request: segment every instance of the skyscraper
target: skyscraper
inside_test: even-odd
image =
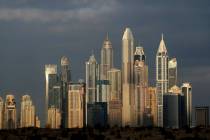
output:
[[[148,67],[146,64],[146,58],[144,52],[143,47],[136,47],[136,50],[134,54],[134,100],[135,105],[134,110],[134,116],[133,114],[135,126],[143,126],[144,122],[145,109],[146,99],[146,94],[148,86]]]
[[[20,122],[20,127],[34,127],[35,125],[35,108],[33,104],[32,103],[31,97],[28,95],[24,95],[23,97],[22,95],[21,103]]]
[[[55,129],[57,129],[61,127],[61,113],[59,109],[53,106],[52,106],[48,108],[48,117],[47,121],[48,119],[47,126],[47,127]]]
[[[5,105],[4,120],[4,128],[9,129],[15,129],[17,127],[16,122],[16,104],[15,99],[13,95],[7,95],[6,98]]]
[[[163,95],[168,92],[168,55],[165,43],[162,34],[162,38],[160,42],[158,50],[156,56],[156,81],[157,99],[157,118],[158,116],[157,121],[159,127],[163,127]]]
[[[116,125],[121,126],[122,124],[122,97],[121,80],[121,71],[119,69],[113,68],[108,71],[108,78],[109,82],[108,91],[109,95],[108,108],[108,122],[110,126],[112,126]]]
[[[191,84],[186,82],[187,83],[183,83],[181,88],[182,90],[182,94],[184,94],[184,114],[185,112],[184,118],[185,116],[184,121],[184,126],[191,127],[192,127],[192,88]]]
[[[97,98],[96,96],[97,92],[97,81],[99,78],[99,66],[96,60],[94,55],[91,55],[89,59],[86,63],[86,91],[87,89],[86,94],[87,92],[86,97],[86,102],[88,103],[92,103],[96,102]]]
[[[169,84],[169,89],[175,85],[177,85],[177,62],[176,58],[173,58],[169,60],[168,63],[168,73],[169,71],[168,75],[169,74],[168,76],[169,80],[168,78]]]
[[[45,89],[46,90],[45,93],[45,105],[46,119],[45,117],[46,121],[47,123],[48,114],[47,114],[49,106],[49,95],[50,89],[51,91],[53,87],[57,82],[57,65],[47,64],[49,65],[45,65]]]
[[[133,35],[130,29],[131,28],[126,28],[123,35],[122,42],[122,97],[123,101],[122,114],[122,126],[130,125],[134,124],[133,123],[131,119],[131,116],[133,112],[134,103],[133,92],[133,68],[134,60],[133,62],[134,56],[133,58],[134,52],[133,53],[134,45],[134,40]]]
[[[104,41],[101,51],[101,62],[100,75],[100,79],[103,80],[107,80],[107,71],[109,71],[113,66],[113,52],[112,45],[109,39],[108,34],[107,35],[107,36],[105,40]]]
[[[4,119],[3,115],[4,116],[3,112],[4,114],[4,103],[2,98],[0,96],[0,129],[4,128],[3,127],[3,117]]]
[[[70,62],[68,58],[65,56],[64,55],[61,59],[61,77],[60,75],[61,83],[61,106],[62,122],[62,127],[67,127],[67,110],[68,112],[67,105],[68,103],[67,102],[68,94],[67,96],[68,90],[68,84],[71,80]]]
[[[83,127],[85,123],[84,121],[85,113],[84,115],[85,105],[84,107],[85,102],[84,98],[85,94],[85,84],[81,83],[70,83],[68,87],[68,128],[81,128]]]

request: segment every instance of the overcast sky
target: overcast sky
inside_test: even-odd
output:
[[[164,33],[164,38],[170,57],[176,57],[178,61],[179,82],[188,81],[192,83],[193,89],[193,105],[210,105],[210,9],[210,0],[178,0],[174,1],[162,0],[92,0],[0,0],[0,95],[5,99],[5,94],[14,94],[18,102],[23,94],[27,94],[31,95],[38,111],[38,114],[43,121],[43,110],[45,94],[44,64],[59,64],[60,58],[64,55],[70,58],[71,64],[72,76],[74,81],[85,77],[85,61],[87,61],[93,50],[99,63],[100,63],[100,51],[102,44],[107,32],[108,32],[114,51],[114,64],[117,68],[121,68],[121,38],[125,27],[130,27],[134,35],[136,44],[141,43],[144,48],[147,58],[147,62],[149,66],[150,84],[154,86],[155,80],[155,55],[158,48],[161,37],[161,33]]]

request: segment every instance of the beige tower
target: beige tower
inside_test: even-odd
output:
[[[61,114],[60,110],[52,106],[48,109],[48,117],[47,121],[48,119],[47,127],[51,128],[56,129],[60,128],[61,124]]]
[[[112,126],[116,125],[121,126],[122,124],[122,98],[121,81],[121,71],[118,69],[112,68],[112,69],[108,71],[108,81],[109,79],[108,93],[110,94],[109,98],[110,97],[108,104],[108,122],[110,126]]]
[[[71,83],[68,87],[68,128],[82,128],[84,124],[83,125],[84,115],[84,99],[85,93],[84,88],[85,88],[84,84],[80,83]]]
[[[31,97],[28,95],[24,95],[23,97],[22,95],[21,104],[21,110],[20,114],[21,112],[20,121],[20,127],[33,127],[35,126],[34,122],[35,124],[35,108],[33,104],[32,103]]]
[[[134,41],[133,35],[130,29],[131,28],[126,28],[123,35],[122,42],[122,94],[123,103],[122,112],[122,126],[131,125],[132,127],[133,123],[133,119],[131,118],[134,108],[133,87],[134,89],[133,80],[133,57],[134,51],[133,53]]]
[[[40,125],[41,123],[38,117],[39,116],[36,116],[35,121],[35,127],[40,128]]]
[[[3,127],[3,118],[4,114],[3,116],[4,108],[4,103],[2,98],[0,96],[0,129],[4,128]]]
[[[4,120],[4,128],[9,129],[15,129],[17,127],[16,122],[16,104],[15,99],[13,95],[7,95],[6,98],[5,105]]]

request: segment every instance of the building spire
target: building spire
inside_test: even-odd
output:
[[[107,31],[106,36],[106,41],[110,40],[109,39],[109,35]]]
[[[163,41],[164,36],[162,32],[161,37]]]

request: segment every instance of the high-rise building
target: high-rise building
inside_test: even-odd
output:
[[[4,113],[4,128],[9,129],[15,129],[17,127],[16,122],[17,118],[16,120],[16,106],[15,97],[12,95],[7,95],[6,97]]]
[[[85,101],[85,84],[83,83],[70,83],[68,87],[68,128],[82,128],[84,126],[85,122],[84,123],[85,111],[85,105],[84,107]]]
[[[23,97],[22,95],[21,103],[20,122],[20,127],[34,127],[35,125],[35,108],[33,104],[32,103],[31,97],[28,95],[24,95]]]
[[[183,117],[181,116],[185,115],[183,113],[183,95],[181,93],[181,89],[175,85],[174,85],[167,93],[163,95],[163,115],[164,113],[163,117],[164,119],[163,124],[165,128],[181,128],[182,126],[182,121]]]
[[[48,117],[47,121],[48,119],[47,126],[45,127],[54,128],[52,129],[57,129],[61,127],[61,113],[59,109],[53,106],[52,105],[49,109],[48,107]]]
[[[45,65],[45,91],[46,89],[45,94],[45,108],[46,115],[45,118],[47,123],[48,114],[47,114],[49,106],[49,98],[50,90],[51,92],[53,87],[57,82],[57,65],[49,64],[47,65]]]
[[[87,89],[86,94],[86,102],[88,103],[92,103],[96,102],[97,98],[96,96],[97,94],[97,80],[99,80],[99,66],[94,56],[95,55],[91,55],[89,59],[90,60],[86,62],[86,91]]]
[[[3,127],[3,117],[4,119],[3,115],[4,116],[3,112],[4,114],[4,103],[2,98],[0,96],[0,129],[4,128]]]
[[[143,126],[144,124],[145,109],[146,99],[146,94],[148,86],[148,67],[146,64],[146,58],[144,52],[143,47],[136,47],[136,49],[134,55],[134,100],[135,98],[134,102],[135,106],[134,107],[134,115],[133,113],[134,121],[134,126]]]
[[[209,125],[209,107],[207,106],[199,106],[195,107],[195,118],[196,126],[208,127]]]
[[[69,59],[65,56],[64,55],[61,59],[61,77],[60,75],[61,83],[61,109],[62,119],[62,123],[61,127],[67,127],[67,120],[68,118],[67,119],[68,113],[67,115],[68,108],[67,110],[67,105],[68,84],[71,80],[71,76],[70,63]]]
[[[94,103],[88,103],[87,106],[87,113],[88,111],[87,118],[87,126],[95,127],[99,126],[103,127],[107,125],[107,103],[105,102],[96,102]]]
[[[151,117],[151,123],[153,126],[157,126],[157,98],[156,87],[148,87],[148,90],[146,94],[146,110],[148,110],[148,115],[152,116]]]
[[[106,80],[108,79],[107,74],[107,73],[113,66],[113,52],[112,45],[109,39],[108,34],[107,35],[107,36],[105,40],[104,41],[101,51],[101,62],[100,75],[100,79],[102,80]]]
[[[156,56],[156,81],[157,99],[157,122],[159,127],[163,127],[163,95],[168,92],[168,55],[165,43],[162,34],[162,38],[160,42],[158,50]]]
[[[114,126],[116,125],[121,126],[122,124],[122,96],[121,79],[121,71],[119,69],[113,68],[108,71],[108,78],[109,82],[108,91],[109,95],[108,110],[108,122],[110,126]]]
[[[167,89],[169,89],[175,85],[177,85],[177,62],[176,58],[173,58],[169,60],[168,63],[168,76],[169,80],[168,78],[169,84],[169,88]]]
[[[182,89],[182,93],[184,96],[184,110],[185,116],[184,114],[185,119],[184,117],[184,121],[183,125],[188,127],[192,127],[192,86],[191,84],[186,82],[187,83],[183,83],[181,89]]]
[[[134,60],[133,62],[134,56],[133,58],[134,52],[134,40],[133,35],[130,29],[131,28],[126,28],[123,35],[122,42],[122,100],[123,98],[122,105],[123,103],[122,112],[122,126],[131,125],[133,124],[133,119],[132,121],[131,116],[133,116],[134,102],[133,94],[132,93],[134,92],[134,88],[133,81],[134,83],[133,76],[133,68]]]

